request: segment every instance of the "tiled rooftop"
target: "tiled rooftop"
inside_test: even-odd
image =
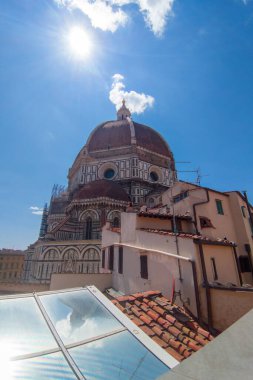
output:
[[[163,219],[173,219],[174,217],[178,219],[187,220],[191,220],[192,218],[188,213],[184,214],[178,214],[174,215],[168,212],[167,212],[165,208],[151,208],[153,209],[148,209],[145,211],[142,210],[138,212],[138,216],[149,217],[153,217]]]
[[[141,228],[140,230],[147,232],[159,234],[164,235],[173,236],[177,235],[177,236],[185,238],[189,238],[202,241],[203,242],[217,243],[221,243],[225,245],[231,245],[231,246],[235,245],[235,243],[226,239],[216,238],[218,239],[211,239],[202,235],[200,235],[192,233],[188,233],[180,232],[176,233],[171,231],[161,229]]]
[[[193,353],[199,350],[213,339],[212,335],[201,327],[183,308],[173,304],[158,291],[149,291],[138,293],[127,296],[121,296],[111,301],[140,328],[151,338],[177,360],[181,361],[187,358]]]

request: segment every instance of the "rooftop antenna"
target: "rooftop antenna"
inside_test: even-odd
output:
[[[202,177],[207,176],[209,175],[202,175],[200,169],[201,168],[198,168],[194,170],[180,170],[176,172],[183,173],[196,173],[197,177],[196,178],[196,182],[195,180],[196,185],[201,186],[201,181]]]
[[[200,182],[202,177],[201,175],[200,168],[198,168],[196,172],[197,174],[196,183],[199,187],[200,186]]]
[[[202,175],[199,167],[196,171],[197,174],[196,183],[198,186],[201,186],[201,179],[204,177],[209,176],[208,174]]]

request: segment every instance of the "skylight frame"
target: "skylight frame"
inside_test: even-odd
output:
[[[68,350],[77,347],[126,331],[128,331],[148,352],[152,354],[169,369],[171,369],[180,363],[164,350],[150,338],[126,316],[104,295],[94,286],[84,286],[86,287],[71,288],[54,291],[48,291],[36,293],[9,295],[0,296],[0,302],[9,299],[33,298],[51,334],[56,342],[57,347],[35,352],[13,356],[10,361],[16,361],[34,358],[59,352],[61,352],[64,359],[73,372],[77,379],[86,379],[75,362]],[[48,295],[54,295],[78,292],[86,290],[96,301],[102,305],[109,314],[119,322],[122,327],[113,328],[108,332],[67,344],[63,342],[46,309],[42,302],[41,297]]]

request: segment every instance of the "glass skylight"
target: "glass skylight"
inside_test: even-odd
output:
[[[7,380],[24,379],[49,380],[72,379],[103,380],[150,380],[157,379],[170,370],[170,368],[178,363],[154,343],[126,317],[101,293],[94,287],[85,288],[61,292],[50,292],[17,297],[0,297],[0,357],[1,379]]]
[[[54,325],[64,344],[68,344],[84,340],[108,333],[112,331],[123,327],[107,310],[103,305],[99,303],[95,297],[87,290],[81,290],[72,292],[40,296],[41,301]]]

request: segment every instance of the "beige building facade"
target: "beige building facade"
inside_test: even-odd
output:
[[[216,239],[204,237],[195,233],[193,219],[188,215],[174,215],[162,212],[151,210],[137,213],[131,212],[121,214],[121,229],[112,229],[109,224],[103,229],[102,242],[102,270],[112,272],[112,287],[117,291],[127,294],[150,290],[160,290],[165,296],[176,300],[177,304],[181,303],[196,317],[211,329],[222,330],[226,328],[244,313],[253,307],[253,288],[242,288],[242,278],[235,244],[227,239]],[[234,308],[232,304],[240,297],[241,308]],[[176,220],[181,232],[173,233],[173,227]],[[225,291],[230,296],[226,299],[223,295]],[[221,297],[224,301],[221,309]],[[229,317],[225,316],[229,310]]]
[[[23,251],[15,250],[4,249],[0,250],[0,282],[18,282],[21,280],[23,271],[24,259],[25,255]]]
[[[154,205],[169,208],[172,213],[185,213],[192,217],[196,232],[206,237],[213,239],[225,239],[235,242],[237,255],[239,260],[243,283],[253,284],[253,227],[252,222],[253,208],[242,193],[236,191],[226,192],[220,192],[213,189],[203,187],[183,181],[177,181],[171,188],[163,193],[161,197],[154,198]]]

